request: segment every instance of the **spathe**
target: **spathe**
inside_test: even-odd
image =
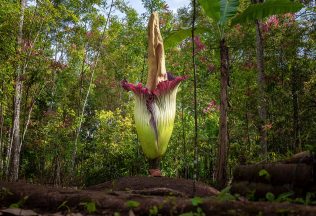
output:
[[[163,43],[159,28],[159,20],[158,15],[155,11],[151,16],[148,27],[148,75],[146,87],[145,87],[140,83],[136,85],[129,83],[125,80],[122,81],[122,86],[125,90],[134,92],[135,98],[135,103],[134,116],[138,135],[143,150],[146,156],[150,159],[160,158],[165,152],[174,127],[174,121],[176,109],[176,96],[178,87],[181,81],[186,79],[186,76],[180,77],[174,77],[170,74],[166,72]]]

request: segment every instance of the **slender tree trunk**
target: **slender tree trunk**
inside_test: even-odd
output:
[[[78,142],[82,124],[85,111],[88,99],[93,81],[94,81],[94,75],[99,59],[101,51],[101,42],[104,38],[105,37],[106,29],[108,25],[110,17],[112,13],[112,10],[114,6],[114,0],[111,0],[110,8],[107,16],[106,23],[105,23],[101,37],[100,45],[98,50],[96,51],[96,55],[93,63],[91,67],[91,74],[89,84],[85,97],[82,108],[81,113],[79,117],[79,125],[76,132],[76,136],[74,144],[74,147],[72,155],[72,167],[73,172],[75,171],[77,154]]]
[[[19,74],[16,79],[15,91],[14,104],[14,110],[13,119],[14,117],[13,123],[12,134],[10,143],[12,143],[11,154],[9,165],[9,181],[16,181],[18,178],[19,167],[20,151],[19,152],[20,146],[20,110],[21,106],[22,90],[23,86],[22,81]],[[16,69],[20,71],[20,68]]]
[[[182,140],[183,152],[184,168],[183,172],[184,178],[188,179],[188,173],[187,160],[187,156],[186,139],[186,135],[184,113],[184,106],[183,97],[182,95],[181,110],[181,115],[182,131]]]
[[[3,177],[4,171],[3,173],[4,167],[4,159],[3,148],[4,150],[3,145],[4,145],[3,140],[3,135],[4,119],[3,104],[1,100],[0,102],[0,177]],[[2,84],[2,91],[3,89],[3,82]]]
[[[227,114],[228,108],[228,91],[229,69],[229,57],[228,48],[225,39],[220,40],[220,47],[221,69],[221,76],[220,80],[221,85],[220,96],[220,107],[219,138],[218,157],[216,174],[215,174],[217,184],[221,188],[225,187],[227,180],[227,171],[228,149],[229,142],[228,137],[228,118]]]
[[[12,144],[11,141],[11,137],[12,133],[11,135],[12,128],[10,127],[8,131],[7,146],[6,152],[5,163],[5,174],[8,179],[9,173],[9,166],[11,155]]]
[[[80,107],[82,103],[81,100],[82,95],[83,91],[84,77],[85,68],[86,64],[85,65],[87,55],[86,44],[84,47],[84,54],[82,62],[80,75],[79,92],[79,97],[78,106],[78,110],[77,111],[79,117],[80,114]]]
[[[20,114],[21,104],[23,85],[22,78],[21,80],[22,73],[21,57],[23,38],[23,32],[24,12],[26,4],[26,0],[21,0],[20,5],[20,12],[19,29],[17,39],[17,50],[18,60],[16,72],[15,89],[14,103],[13,124],[12,135],[11,139],[12,145],[12,149],[10,161],[9,166],[9,172],[8,181],[16,181],[18,178],[19,169],[20,161]]]
[[[294,135],[293,150],[297,152],[301,151],[301,147],[300,130],[300,126],[299,121],[300,123],[299,114],[298,95],[298,80],[297,72],[294,67],[291,68],[292,72],[292,95],[293,113],[293,129]]]
[[[258,75],[258,87],[259,91],[258,100],[258,112],[260,121],[259,125],[260,139],[260,144],[262,148],[262,153],[266,160],[267,154],[267,132],[265,128],[267,121],[266,95],[265,97],[266,87],[265,75],[264,66],[264,55],[263,40],[260,26],[260,22],[256,19],[256,56]]]
[[[246,130],[245,133],[246,131],[247,146],[248,148],[246,149],[250,150],[251,140],[250,140],[249,125],[249,115],[248,110],[245,115],[245,121],[246,119],[245,125],[246,123],[245,127],[246,125],[245,130]]]
[[[54,161],[54,171],[53,184],[56,186],[60,186],[61,184],[61,166],[59,156],[55,156]]]
[[[29,124],[31,119],[31,115],[36,101],[35,98],[33,98],[29,109],[28,112],[27,120],[26,120],[23,131],[22,136],[21,143],[20,141],[19,151],[21,151],[21,148],[23,144],[23,142],[25,138],[26,133],[28,129]]]

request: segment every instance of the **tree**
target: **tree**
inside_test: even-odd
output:
[[[0,170],[0,178],[8,176],[12,158],[8,159],[13,143],[12,131],[14,121],[17,65],[20,65],[22,86],[19,123],[20,133],[18,177],[27,181],[63,185],[91,185],[129,175],[146,175],[148,168],[134,125],[132,95],[122,92],[119,82],[126,77],[133,83],[142,82],[146,74],[147,45],[146,16],[140,15],[124,1],[114,1],[113,11],[120,10],[119,16],[115,13],[107,18],[105,7],[108,12],[111,0],[68,1],[64,0],[42,1],[27,1],[23,25],[23,43],[21,53],[17,50],[21,7],[18,0],[0,0]],[[227,170],[233,169],[237,164],[262,162],[263,151],[261,147],[259,127],[267,129],[268,160],[278,160],[295,151],[315,149],[316,130],[314,126],[316,119],[315,30],[313,25],[316,18],[314,3],[297,13],[271,16],[286,10],[298,1],[266,0],[259,4],[253,4],[248,0],[241,0],[238,9],[239,13],[225,24],[224,35],[229,57],[230,78],[228,111],[229,153],[227,157]],[[167,70],[178,76],[186,74],[192,70],[192,50],[194,54],[196,70],[197,89],[198,153],[194,152],[195,122],[193,111],[193,80],[182,83],[177,96],[179,100],[174,127],[161,167],[164,176],[194,178],[211,183],[218,167],[219,127],[219,102],[221,87],[220,62],[220,49],[221,35],[218,22],[202,14],[204,7],[197,6],[193,41],[186,39],[176,48],[168,49],[169,40],[164,40]],[[190,27],[178,30],[178,36],[184,39],[192,34],[192,6],[185,7],[175,13],[167,9],[162,0],[143,0],[150,4],[146,9],[147,15],[151,9],[150,3],[159,11],[161,32],[164,37],[173,28]],[[264,100],[260,99],[256,49],[256,21],[258,19],[263,51],[260,59],[264,60]],[[267,111],[266,124],[260,121],[258,110],[262,101]],[[226,49],[222,49],[222,58],[225,64]],[[102,31],[107,21],[106,33],[102,38]],[[90,89],[83,112],[83,105],[90,85]],[[195,155],[200,161],[195,165]],[[94,64],[98,52],[98,63]],[[170,37],[177,35],[173,31]],[[220,11],[219,5],[215,11]]]
[[[217,163],[215,177],[219,187],[224,187],[227,181],[227,166],[229,142],[228,131],[228,120],[227,116],[228,110],[228,97],[229,75],[229,51],[226,40],[226,35],[227,27],[242,23],[254,18],[261,18],[275,14],[282,13],[285,11],[296,11],[301,5],[287,5],[289,4],[288,0],[284,0],[287,4],[285,6],[283,0],[281,4],[273,0],[268,1],[268,4],[260,5],[255,8],[249,7],[235,18],[232,18],[237,15],[237,11],[239,4],[239,0],[234,0],[230,1],[226,0],[209,1],[205,0],[199,0],[200,3],[206,15],[212,20],[211,24],[217,29],[216,34],[220,49],[220,81],[221,85],[220,90],[220,110],[219,133],[219,142]],[[189,36],[189,29],[184,29],[172,33],[168,39],[168,44],[170,45],[175,44]],[[197,33],[209,33],[213,31],[213,28],[199,26],[196,29]],[[260,67],[261,75],[262,77],[263,60],[262,49],[258,50],[258,59],[262,61],[258,68]],[[259,47],[261,43],[258,43],[258,48],[263,48]],[[264,118],[265,114],[263,112],[262,117]],[[261,78],[260,76],[260,81],[265,81]],[[229,20],[232,20],[230,25]]]
[[[264,67],[264,57],[263,40],[262,33],[260,25],[259,19],[255,20],[256,26],[256,58],[258,75],[257,80],[258,78],[258,87],[259,91],[258,102],[258,112],[260,121],[259,125],[260,139],[260,144],[262,149],[262,153],[264,156],[266,160],[267,158],[267,154],[268,150],[267,145],[267,131],[265,128],[267,121],[266,97],[265,93],[266,91],[266,85]],[[256,0],[258,1],[253,3],[260,3],[261,0]]]
[[[144,7],[148,12],[147,16],[149,16],[154,12],[159,12],[163,10],[166,4],[167,3],[163,0],[142,0],[143,5]]]
[[[271,15],[287,13],[291,12],[295,12],[302,8],[303,5],[291,2],[288,0],[266,0],[264,3],[263,0],[252,0],[253,5],[251,5],[245,9],[242,13],[237,16],[232,20],[232,24],[243,23],[247,21],[252,19],[255,23],[256,27],[256,57],[258,76],[257,74],[258,84],[258,112],[260,121],[259,123],[260,143],[262,150],[263,156],[267,159],[268,148],[267,145],[267,132],[266,128],[267,122],[267,110],[266,85],[264,63],[264,48],[262,32],[260,20]]]
[[[22,74],[23,76],[23,71],[21,62],[23,41],[23,33],[24,13],[26,5],[26,0],[21,0],[20,5],[20,15],[18,27],[17,44],[17,49],[16,47],[18,59],[16,69],[15,87],[14,104],[14,108],[13,123],[11,143],[12,143],[9,170],[9,174],[8,179],[11,181],[16,181],[18,178],[19,169],[20,161],[20,143],[21,139],[20,134],[20,115],[22,95],[23,85]]]
[[[228,96],[229,74],[229,50],[227,45],[226,36],[225,32],[226,32],[230,18],[236,15],[239,4],[238,0],[229,1],[227,0],[219,0],[215,1],[199,0],[200,3],[205,13],[212,21],[212,27],[210,28],[198,26],[196,29],[197,33],[209,33],[213,31],[213,27],[218,30],[216,32],[216,37],[219,44],[220,52],[220,109],[219,132],[219,139],[217,167],[215,177],[219,187],[224,187],[227,181],[227,171],[228,149],[229,144],[228,129]],[[188,36],[189,30],[181,30],[172,34],[169,40],[172,40],[171,45],[175,41],[180,41]]]
[[[225,31],[228,25],[228,22],[230,18],[236,15],[239,4],[239,0],[227,1],[214,1],[200,0],[200,3],[205,12],[207,16],[211,18],[218,28],[218,36],[220,48],[220,93],[220,109],[219,132],[219,143],[218,152],[217,167],[215,175],[216,181],[220,188],[223,188],[227,182],[227,170],[228,150],[229,146],[228,127],[228,97],[229,75],[229,50],[227,45]]]

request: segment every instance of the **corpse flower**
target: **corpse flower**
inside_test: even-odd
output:
[[[174,121],[176,109],[176,97],[178,86],[182,80],[186,79],[186,76],[180,77],[173,77],[170,73],[166,73],[163,42],[159,28],[159,20],[158,15],[155,11],[150,18],[148,26],[148,75],[146,87],[140,83],[136,85],[129,83],[125,80],[122,81],[122,86],[125,90],[133,92],[135,97],[135,106],[134,115],[136,128],[144,154],[152,161],[159,160],[163,156],[166,151],[169,140],[171,136],[174,125]],[[159,168],[156,162],[156,168]]]

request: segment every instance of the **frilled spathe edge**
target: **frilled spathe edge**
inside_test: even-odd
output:
[[[159,82],[156,88],[152,91],[145,87],[141,83],[134,85],[124,80],[120,83],[125,90],[134,92],[136,100],[135,107],[135,120],[137,132],[139,135],[145,155],[149,158],[153,159],[162,156],[166,148],[172,132],[175,113],[176,96],[177,88],[181,82],[189,77],[185,76],[173,77],[170,73],[167,73],[167,80]],[[159,103],[155,102],[159,101]]]
[[[126,80],[121,81],[121,85],[125,90],[134,92],[137,95],[142,95],[140,94],[147,95],[153,95],[158,96],[163,95],[168,93],[172,90],[177,86],[179,85],[181,81],[185,80],[189,77],[187,76],[182,76],[174,77],[170,74],[168,72],[168,80],[163,81],[159,83],[158,84],[156,88],[152,91],[151,92],[148,88],[143,86],[142,83],[139,83],[135,85],[127,82]]]

